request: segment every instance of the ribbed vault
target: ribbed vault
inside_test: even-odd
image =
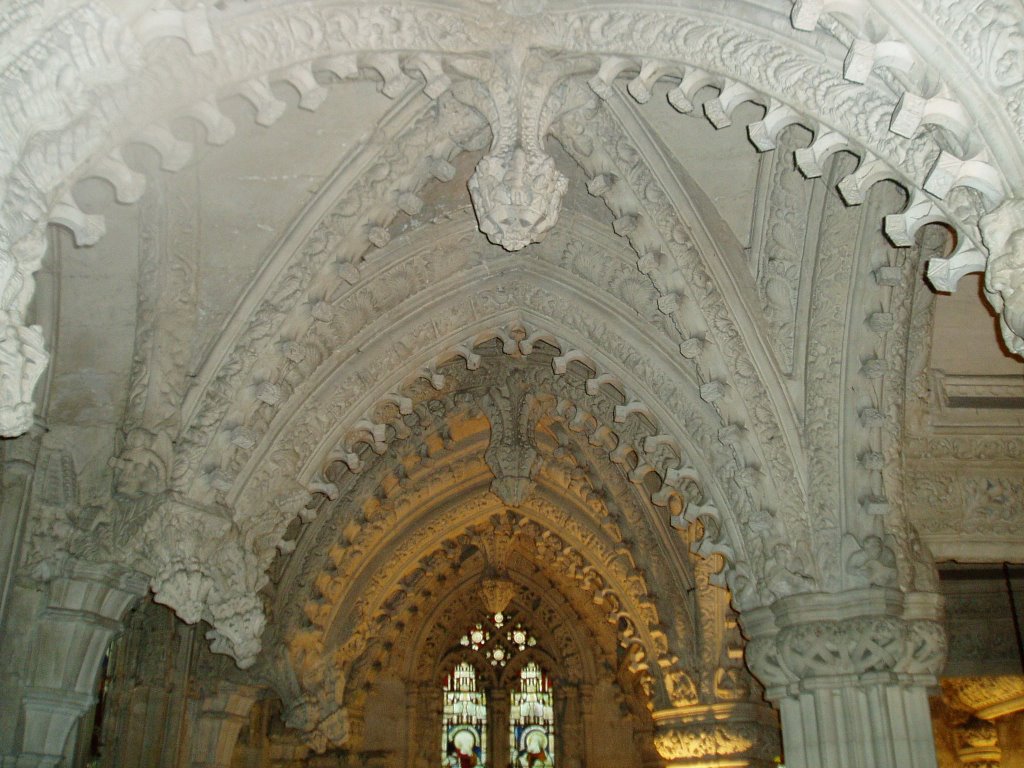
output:
[[[590,638],[612,637],[623,666],[643,690],[646,708],[681,706],[697,701],[696,659],[703,641],[694,603],[670,597],[693,590],[695,582],[686,541],[666,524],[666,510],[681,515],[687,493],[700,491],[691,478],[679,491],[659,481],[653,465],[643,468],[633,452],[614,453],[600,437],[615,427],[614,420],[570,399],[573,388],[586,399],[584,382],[590,374],[576,362],[559,378],[552,371],[558,350],[539,339],[531,355],[507,355],[496,340],[476,346],[469,371],[463,359],[436,369],[446,382],[441,392],[423,382],[393,440],[377,454],[367,450],[356,473],[341,459],[327,465],[321,487],[331,498],[319,501],[315,519],[299,534],[287,561],[275,567],[276,632],[287,643],[300,681],[330,711],[343,703],[336,694],[336,679],[369,681],[402,639],[426,634],[438,600],[447,605],[486,575],[488,542],[496,538],[506,541],[502,569],[537,594],[552,591],[583,620]],[[534,424],[536,454],[526,497],[512,508],[491,490],[504,471],[488,454],[496,432],[484,412],[503,389],[527,392],[538,401]],[[311,725],[322,714],[304,716]],[[456,612],[463,624],[472,617]]]
[[[1020,242],[1024,180],[1024,70],[1016,12],[945,0],[746,2],[659,0],[632,5],[556,0],[442,0],[438,2],[93,0],[62,4],[17,0],[0,30],[0,435],[18,435],[39,417],[38,468],[21,501],[8,571],[56,594],[75,578],[116,591],[82,648],[100,649],[144,584],[187,624],[208,623],[210,645],[281,699],[284,721],[316,749],[377,750],[365,713],[386,710],[396,689],[423,739],[443,671],[468,653],[457,641],[498,581],[541,642],[531,652],[580,694],[603,679],[646,760],[704,764],[710,752],[767,766],[777,755],[774,718],[742,661],[745,652],[772,700],[783,703],[805,765],[842,763],[816,754],[812,700],[853,708],[850,690],[877,697],[879,716],[860,730],[922,731],[924,691],[944,656],[934,564],[905,513],[906,412],[929,324],[920,276],[949,289],[963,273],[981,270],[1008,349],[1024,351]],[[34,671],[22,680],[26,699],[59,686]],[[45,609],[39,626],[57,627],[65,614]],[[837,641],[814,646],[821,618]],[[56,357],[37,400],[31,395],[52,353]],[[923,226],[947,228],[919,247]],[[419,765],[408,732],[406,768]]]
[[[878,397],[844,385],[845,377],[901,379],[901,358],[887,371],[872,335],[887,332],[885,301],[865,289],[898,285],[912,265],[890,266],[846,259],[840,274],[807,270],[790,282],[798,297],[820,286],[882,306],[868,332],[856,317],[809,306],[808,361],[822,370],[807,379],[812,398],[787,375],[767,330],[754,273],[712,203],[668,153],[636,107],[612,95],[598,108],[582,84],[567,82],[558,103],[578,106],[552,115],[545,150],[573,180],[572,213],[542,241],[514,254],[495,248],[478,235],[479,217],[466,203],[465,186],[485,147],[489,122],[459,94],[402,97],[385,119],[389,139],[356,147],[270,251],[174,407],[158,382],[180,375],[180,361],[159,344],[140,345],[114,480],[119,506],[112,511],[134,565],[151,575],[155,596],[188,620],[210,620],[216,647],[251,665],[258,654],[265,620],[260,593],[276,553],[294,547],[297,520],[310,521],[322,495],[339,496],[345,480],[407,440],[411,416],[437,393],[458,397],[462,373],[475,375],[494,338],[509,361],[535,357],[528,390],[547,390],[543,408],[575,412],[565,421],[611,461],[678,527],[702,520],[701,553],[725,558],[717,583],[730,585],[737,607],[747,609],[798,591],[839,588],[850,579],[842,564],[865,537],[890,534],[875,511],[889,504],[878,475],[889,462]],[[865,208],[834,218],[862,238],[876,231],[869,221],[893,200],[878,194]],[[864,369],[842,374],[817,351],[863,346]],[[854,435],[838,456],[830,434],[805,431],[839,411]],[[887,547],[896,554],[901,580],[911,582],[908,540],[897,515]],[[828,469],[809,477],[801,469],[819,452]],[[836,162],[833,181],[850,170]]]

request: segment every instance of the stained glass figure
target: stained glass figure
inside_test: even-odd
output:
[[[510,723],[510,753],[512,757],[512,768],[553,768],[555,743],[555,736],[552,689],[550,679],[536,663],[530,662],[524,666],[520,673],[519,690],[511,692]]]
[[[469,662],[462,662],[455,667],[452,674],[448,675],[444,688],[444,700],[442,720],[442,768],[484,768],[486,761],[486,724],[487,718],[486,695],[484,691],[478,690],[476,670]]]

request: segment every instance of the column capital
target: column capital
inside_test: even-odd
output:
[[[991,722],[973,716],[955,729],[956,750],[960,765],[966,768],[998,768],[1001,764],[1001,750],[998,743],[998,733],[995,725]]]
[[[941,595],[921,593],[905,594],[893,589],[870,588],[834,594],[821,593],[783,598],[772,605],[744,613],[739,620],[748,637],[747,662],[764,685],[769,699],[776,700],[786,695],[822,687],[899,682],[924,686],[934,685],[945,661],[946,641],[941,619],[942,609]]]
[[[745,652],[749,668],[765,684],[766,696],[780,708],[787,765],[796,768],[935,768],[936,762],[926,690],[935,684],[947,654],[940,595],[928,593],[903,593],[894,589],[874,587],[837,593],[820,593],[785,597],[770,606],[746,612],[739,618],[749,641]]]
[[[652,716],[655,726],[654,744],[659,754],[671,766],[700,766],[707,768],[769,767],[781,753],[779,723],[777,715],[767,704],[743,701],[692,706],[655,711]]]

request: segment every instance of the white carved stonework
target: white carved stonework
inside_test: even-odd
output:
[[[534,242],[538,242],[557,221],[561,200],[568,186],[568,179],[555,168],[554,160],[546,155],[528,154],[519,146],[510,151],[490,155],[481,160],[469,182],[469,188],[481,231],[493,242],[510,251],[517,251]]]
[[[170,606],[187,624],[205,620],[214,628],[206,634],[214,651],[231,655],[242,669],[254,664],[261,647],[261,637],[265,624],[262,601],[256,593],[266,578],[255,556],[247,546],[225,509],[205,507],[176,498],[166,498],[148,519],[142,532],[138,555],[152,576],[151,585],[155,601]]]
[[[619,75],[629,79],[628,95],[644,104],[662,80],[671,87],[670,103],[681,112],[693,111],[696,92],[709,85],[718,91],[703,111],[716,127],[729,126],[739,105],[750,100],[765,107],[765,116],[750,127],[757,148],[769,151],[785,127],[798,122],[816,131],[813,145],[801,149],[801,169],[813,177],[832,154],[848,148],[861,152],[864,162],[841,182],[844,199],[859,205],[873,183],[889,177],[915,193],[905,210],[891,215],[887,228],[900,245],[926,223],[943,219],[957,228],[963,240],[955,257],[982,266],[987,249],[978,239],[977,221],[1018,188],[1020,143],[1015,132],[1024,122],[1013,91],[1019,87],[1015,66],[994,64],[1014,58],[978,54],[1013,46],[1012,17],[984,26],[975,4],[933,1],[924,13],[908,3],[907,15],[930,32],[886,29],[880,42],[867,44],[857,23],[840,15],[837,28],[816,22],[829,16],[827,3],[799,3],[795,12],[769,23],[760,18],[742,33],[734,28],[732,8],[705,15],[681,5],[659,10],[574,8],[550,10],[545,2],[446,5],[440,10],[415,3],[261,8],[176,10],[144,5],[124,20],[97,2],[49,14],[26,0],[4,30],[4,89],[16,102],[2,125],[4,186],[2,251],[9,263],[1,272],[5,323],[22,330],[42,249],[23,245],[51,221],[71,228],[79,244],[94,244],[104,233],[103,215],[83,212],[69,190],[77,179],[94,174],[112,182],[119,200],[129,204],[142,196],[143,180],[125,161],[121,145],[130,138],[156,148],[166,169],[181,170],[193,149],[166,127],[185,114],[195,117],[215,145],[228,141],[235,131],[216,105],[217,95],[239,91],[256,107],[256,122],[269,127],[288,106],[274,94],[269,79],[283,79],[299,93],[299,108],[314,111],[324,103],[328,88],[316,79],[315,70],[343,79],[371,70],[381,77],[383,94],[393,99],[415,85],[436,99],[459,78],[485,83],[492,93],[481,112],[492,125],[492,150],[474,185],[480,225],[494,241],[513,250],[540,239],[553,223],[565,181],[547,162],[543,143],[560,108],[546,98],[570,77],[581,76],[605,99]],[[17,330],[7,336],[4,400],[9,431],[18,431],[40,368],[39,341]],[[927,41],[930,33],[965,51],[968,77],[943,78],[949,65]],[[938,124],[972,152],[952,152],[929,131]],[[868,76],[875,67],[911,73],[906,85]],[[998,105],[995,125],[973,122],[986,98]],[[792,35],[810,42],[794,60]],[[371,226],[374,242],[385,243],[384,228]],[[255,37],[265,42],[257,52],[244,41]],[[781,61],[790,61],[794,74],[781,75]],[[18,61],[47,61],[47,67],[22,66]],[[184,46],[179,57],[166,37]]]
[[[11,437],[27,431],[32,424],[34,407],[32,399],[32,393],[50,358],[44,349],[43,338],[39,326],[4,325],[1,330],[0,347],[0,435]]]
[[[491,124],[492,136],[490,151],[478,164],[467,184],[480,229],[490,241],[509,251],[517,251],[544,238],[557,221],[562,200],[568,186],[568,179],[556,169],[554,161],[546,152],[544,144],[550,125],[567,109],[578,108],[580,104],[566,103],[566,90],[559,82],[575,71],[576,65],[564,62],[551,62],[522,48],[515,48],[508,52],[496,54],[490,62],[454,62],[469,77],[480,77],[480,82],[460,83],[452,89],[455,96],[482,113]]]
[[[1000,317],[1000,327],[1004,341],[1009,349],[1019,355],[1024,355],[1024,200],[1008,200],[997,209],[983,218],[980,223],[982,235],[990,254],[985,270],[985,291],[989,301]]]
[[[799,768],[826,765],[852,768],[922,766],[935,766],[935,749],[930,732],[927,693],[945,663],[946,642],[941,620],[941,597],[920,593],[905,596],[897,591],[872,588],[831,595],[808,595],[780,600],[774,606],[745,613],[740,618],[749,640],[745,656],[752,671],[765,686],[767,698],[779,707],[782,720],[786,764]],[[893,733],[893,738],[882,738],[880,733]]]
[[[623,4],[561,0],[217,0],[9,0],[0,16],[0,429],[0,455],[0,652],[0,720],[0,764],[24,766],[82,758],[97,672],[125,610],[148,586],[175,654],[145,644],[156,618],[134,620],[154,698],[133,700],[130,653],[115,687],[121,710],[169,713],[152,732],[197,766],[299,761],[415,768],[437,764],[438,681],[478,650],[461,643],[468,627],[499,612],[528,627],[535,642],[517,650],[553,674],[564,766],[771,767],[782,755],[776,705],[789,768],[936,768],[926,704],[947,650],[934,559],[1017,563],[1024,529],[1024,401],[1019,361],[1024,352],[1024,61],[1021,7],[1001,0],[657,0]],[[955,320],[932,334],[952,297],[935,297],[920,272],[926,260],[933,287],[951,290],[966,273],[985,271],[987,364]],[[985,722],[1019,711],[1021,692],[989,679],[962,712]],[[979,767],[999,758],[987,724],[962,728],[959,760]],[[502,716],[517,667],[480,660],[482,683]],[[1012,652],[1012,640],[977,632],[964,646],[973,659]],[[516,765],[502,744],[490,762]],[[257,741],[288,745],[276,759]]]

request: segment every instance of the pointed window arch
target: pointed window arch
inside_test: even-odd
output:
[[[509,721],[510,753],[512,757],[512,768],[553,768],[555,749],[555,730],[552,687],[548,674],[536,663],[531,661],[524,665],[519,676],[518,689],[510,692],[510,716]]]
[[[486,763],[486,745],[487,709],[486,694],[478,685],[477,671],[470,662],[463,661],[456,665],[452,673],[448,675],[444,687],[444,697],[442,721],[442,765],[448,768],[483,768]]]

